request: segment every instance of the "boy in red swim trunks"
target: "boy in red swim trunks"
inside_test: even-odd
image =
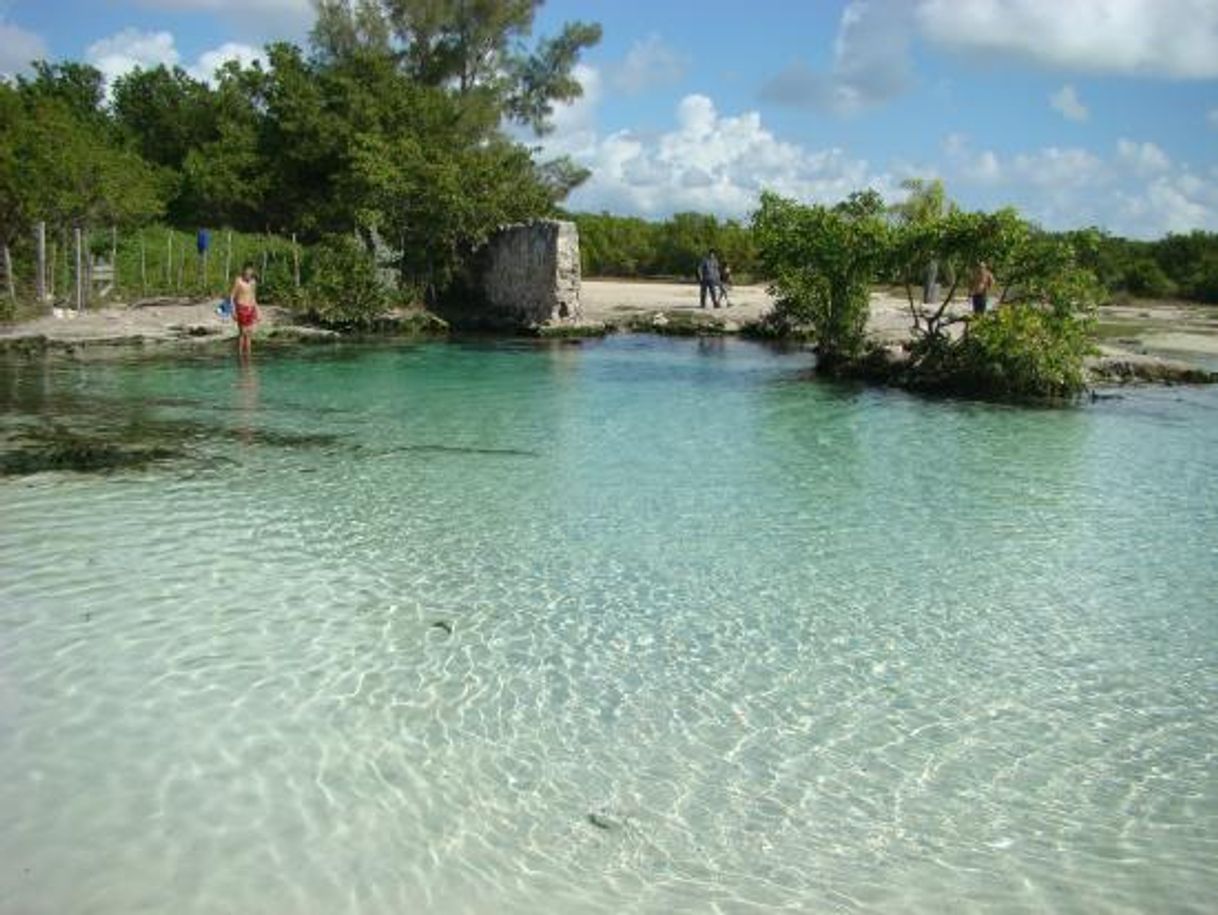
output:
[[[230,295],[234,308],[234,315],[238,328],[238,355],[248,356],[251,352],[252,334],[253,325],[259,320],[259,312],[256,300],[255,288],[256,282],[254,270],[252,264],[246,264],[241,273],[235,280]]]

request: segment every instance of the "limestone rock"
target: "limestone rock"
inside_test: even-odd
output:
[[[520,330],[563,323],[578,324],[583,321],[579,297],[581,280],[578,230],[573,222],[554,220],[535,220],[530,222],[506,226],[495,233],[473,258],[467,275],[439,307],[440,315],[456,326]]]

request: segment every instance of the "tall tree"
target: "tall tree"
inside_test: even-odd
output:
[[[503,114],[544,133],[554,103],[579,97],[583,89],[571,73],[582,51],[600,42],[601,26],[579,22],[565,24],[558,37],[540,40],[532,50],[526,47],[541,0],[313,0],[318,18],[311,35],[314,49],[323,60],[340,60],[363,48],[393,54],[406,74],[422,85],[447,88],[480,107],[489,115],[487,125],[492,129]]]

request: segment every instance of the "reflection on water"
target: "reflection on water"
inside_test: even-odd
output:
[[[585,345],[422,345],[171,363],[0,363],[4,454],[18,432],[58,427],[94,441],[173,445],[175,458],[107,475],[39,471],[0,480],[0,687],[0,908],[10,911],[601,912],[741,911],[1206,911],[1218,887],[1213,831],[1218,805],[1212,774],[1218,671],[1212,595],[1218,592],[1218,400],[1212,390],[1143,391],[1075,410],[1020,411],[808,382],[809,355],[732,342],[623,337]]]

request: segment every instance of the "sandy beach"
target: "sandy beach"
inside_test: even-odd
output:
[[[235,335],[235,325],[215,312],[216,300],[162,299],[125,304],[116,303],[83,311],[57,309],[54,314],[0,328],[0,344],[43,340],[69,345],[214,342]],[[1164,357],[1181,359],[1212,369],[1218,361],[1218,307],[1174,302],[1149,301],[1105,306],[1100,311],[1100,349],[1105,355],[1137,358]],[[773,299],[763,285],[734,286],[729,293],[730,305],[716,310],[700,308],[697,284],[588,278],[581,288],[582,316],[587,323],[619,324],[648,315],[678,315],[726,324],[728,331],[759,318],[773,307]],[[897,343],[909,337],[910,319],[907,300],[888,292],[875,290],[871,295],[870,336],[884,343]],[[264,304],[259,333],[283,329],[292,323],[289,311]],[[961,312],[968,306],[962,301],[952,306],[952,312]]]

